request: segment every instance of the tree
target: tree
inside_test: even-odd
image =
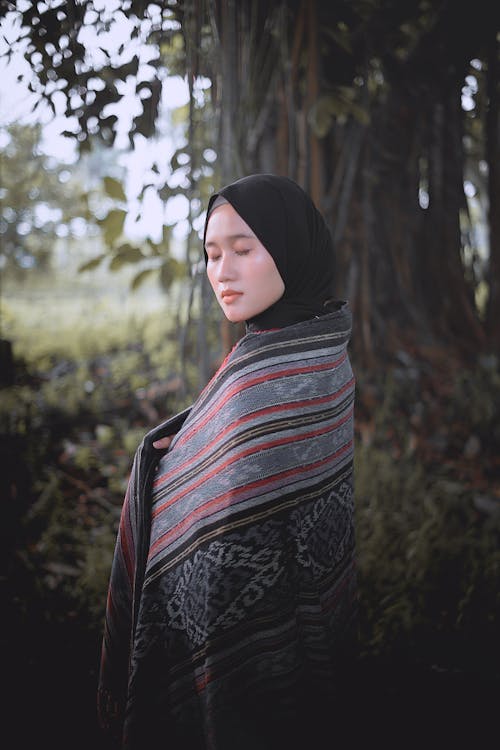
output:
[[[242,170],[270,169],[292,176],[305,186],[330,220],[338,259],[339,294],[346,293],[353,305],[359,334],[354,343],[368,365],[377,352],[392,351],[397,344],[444,342],[466,355],[480,348],[496,347],[492,333],[499,324],[489,325],[489,341],[482,310],[476,306],[477,283],[488,281],[490,310],[497,305],[496,283],[488,266],[471,268],[471,260],[482,250],[474,242],[469,209],[464,192],[464,177],[472,172],[470,164],[480,152],[491,176],[499,172],[495,161],[489,161],[498,148],[499,126],[497,99],[484,91],[483,69],[498,67],[499,45],[490,41],[500,27],[498,11],[485,4],[472,15],[450,3],[401,4],[391,3],[270,3],[236,4],[220,0],[220,69],[232,72],[221,76],[229,92],[243,89],[250,72],[243,62],[250,58],[255,68],[265,59],[263,42],[279,29],[279,44],[275,44],[273,78],[263,87],[273,104],[267,112],[261,103],[257,112],[265,114],[258,147],[244,149],[255,111],[239,108],[231,123],[235,152],[247,156]],[[490,270],[494,267],[499,238],[493,220],[498,211],[495,191],[473,178],[480,203],[490,206]],[[483,128],[470,129],[471,114],[460,106],[466,76],[475,80],[483,98],[483,111],[474,106],[473,116],[483,121]],[[492,121],[489,128],[493,149],[489,157],[485,152],[484,123],[486,116]],[[489,92],[498,90],[498,76],[490,74]],[[228,34],[223,34],[232,13],[237,15]],[[271,19],[283,11],[281,26]],[[473,147],[465,148],[465,131]],[[254,39],[252,52],[245,50]]]
[[[59,238],[71,233],[75,218],[85,222],[90,220],[85,192],[72,178],[71,166],[57,162],[40,150],[40,126],[13,126],[4,130],[2,134],[5,145],[0,152],[0,165],[2,189],[0,228],[1,245],[0,252],[2,275],[21,278],[32,268],[40,272],[48,269],[53,249]]]
[[[186,76],[192,94],[186,149],[188,162],[186,184],[193,224],[201,217],[202,180],[208,189],[251,171],[273,171],[293,177],[309,191],[331,225],[337,261],[337,295],[349,297],[355,312],[354,348],[368,366],[383,352],[414,344],[445,343],[466,356],[479,348],[498,352],[498,269],[499,225],[498,176],[499,122],[498,105],[499,13],[495,5],[481,0],[472,9],[449,2],[400,3],[359,0],[320,3],[315,0],[242,0],[191,0],[153,4],[137,0],[123,1],[112,14],[91,1],[63,4],[56,1],[34,6],[6,3],[8,14],[18,19],[20,41],[35,73],[30,87],[55,108],[57,97],[65,96],[66,114],[75,116],[79,124],[73,135],[85,150],[96,137],[111,145],[116,132],[110,108],[121,100],[120,80],[134,81],[142,105],[130,128],[131,146],[137,133],[152,137],[158,121],[159,104],[167,70]],[[112,52],[102,44],[100,58],[91,58],[84,45],[90,27],[98,38],[127,21],[129,43]],[[489,247],[480,248],[464,186],[467,178],[489,226]],[[210,79],[211,102],[196,106],[195,81]],[[474,81],[473,107],[467,110],[460,104],[467,78]],[[202,164],[206,149],[215,145],[218,156],[216,167]],[[477,305],[479,286],[488,290],[487,307]],[[480,163],[487,165],[488,181],[481,177]],[[210,122],[205,115],[210,103],[214,116]],[[200,120],[210,127],[195,130]],[[191,248],[200,245],[195,233]]]
[[[50,158],[40,150],[40,126],[23,126],[15,125],[1,130],[0,171],[1,178],[0,197],[0,292],[6,279],[23,280],[28,272],[35,270],[39,273],[49,271],[54,247],[62,236],[68,236],[77,231],[75,221],[88,225],[91,221],[84,191],[73,178],[69,167]],[[0,338],[0,384],[5,385],[12,384],[14,376],[14,361],[11,342]]]

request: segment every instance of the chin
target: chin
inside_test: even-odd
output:
[[[245,318],[241,317],[241,315],[228,313],[225,313],[225,316],[231,323],[236,324],[244,322]]]

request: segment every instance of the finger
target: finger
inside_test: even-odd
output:
[[[153,444],[154,448],[159,449],[167,449],[170,445],[172,441],[173,437],[172,436],[168,436],[166,437],[153,442]]]

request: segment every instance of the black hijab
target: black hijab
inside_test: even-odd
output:
[[[254,174],[240,179],[226,186],[210,197],[204,231],[204,243],[209,218],[215,202],[219,196],[228,201],[252,230],[273,258],[285,285],[284,295],[268,309],[246,322],[248,330],[262,330],[272,328],[279,328],[327,313],[325,303],[331,299],[333,291],[334,265],[333,245],[330,233],[323,218],[308,195],[299,185],[289,178],[270,174]]]

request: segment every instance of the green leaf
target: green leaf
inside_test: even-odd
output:
[[[343,24],[338,24],[338,29],[325,27],[323,31],[333,39],[338,46],[346,52],[352,55],[353,51],[351,41],[351,31]]]
[[[309,122],[314,132],[318,138],[322,138],[327,135],[331,128],[335,117],[341,113],[341,109],[338,97],[333,94],[320,97],[313,106],[309,114]]]
[[[145,269],[141,271],[132,279],[131,284],[131,290],[134,291],[142,285],[145,280],[153,274],[158,274],[158,269],[148,268],[150,269]]]
[[[179,186],[173,188],[169,186],[168,181],[158,191],[158,195],[162,201],[166,202],[168,199],[177,195],[182,195],[186,196],[186,189]]]
[[[185,104],[172,110],[171,115],[172,124],[175,126],[181,125],[187,122],[189,118],[189,104]]]
[[[126,202],[127,199],[121,182],[114,178],[107,176],[104,179],[104,187],[107,194],[108,195],[113,198],[120,201]]]
[[[110,270],[115,271],[120,269],[126,264],[139,262],[144,259],[144,255],[140,248],[132,246],[128,244],[123,244],[118,250],[112,259],[110,265]]]
[[[108,246],[112,246],[114,243],[122,233],[127,212],[120,209],[113,209],[102,219],[97,222],[101,225],[105,242]]]
[[[95,269],[98,265],[99,266],[106,256],[105,254],[100,254],[92,259],[81,264],[77,269],[79,273]]]
[[[309,122],[313,130],[318,138],[323,138],[331,129],[335,120],[342,120],[349,116],[353,117],[361,123],[366,125],[369,120],[369,116],[366,110],[360,105],[353,100],[356,93],[351,87],[339,86],[334,91],[319,97],[309,112]]]
[[[185,264],[174,258],[167,258],[160,268],[160,282],[162,287],[167,291],[175,279],[183,278],[182,277],[185,271]]]
[[[175,171],[181,167],[185,167],[186,165],[190,163],[190,157],[186,145],[177,149],[172,156],[170,162],[171,171]],[[185,157],[182,159],[182,163],[178,162],[180,157]]]
[[[135,56],[128,62],[118,67],[113,68],[113,72],[115,77],[125,80],[129,76],[136,76],[138,71],[139,59],[137,55],[133,55]]]
[[[155,186],[151,183],[146,183],[142,188],[138,196],[138,200],[143,200],[145,194],[148,189]]]
[[[171,227],[167,225],[163,225],[162,230],[162,240],[161,244],[167,249],[170,241],[171,231]]]

